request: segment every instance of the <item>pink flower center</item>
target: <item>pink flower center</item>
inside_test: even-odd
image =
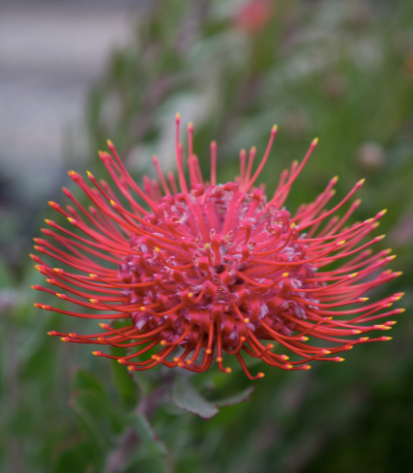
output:
[[[246,336],[246,328],[253,330],[258,338],[270,338],[260,324],[262,319],[274,330],[286,336],[292,335],[296,324],[291,321],[291,316],[301,319],[307,318],[302,300],[312,301],[311,292],[297,294],[296,289],[318,287],[313,278],[315,270],[311,263],[305,263],[307,246],[290,220],[288,211],[268,207],[265,194],[261,189],[256,189],[239,201],[241,194],[238,184],[231,182],[205,189],[200,186],[192,186],[190,205],[183,194],[162,196],[156,213],[147,214],[145,221],[163,231],[157,235],[165,240],[161,248],[158,240],[148,235],[132,235],[130,245],[134,253],[125,257],[119,269],[119,278],[126,284],[145,283],[152,285],[123,291],[129,298],[128,305],[137,305],[137,310],[130,315],[137,329],[151,330],[166,324],[162,333],[165,340],[172,342],[179,340],[181,345],[197,345],[200,334],[205,333],[205,345],[209,326],[214,317],[220,317],[223,347],[237,347],[241,336]],[[148,233],[152,231],[150,226],[141,228]],[[290,272],[287,265],[297,263]],[[150,309],[156,305],[156,312]]]

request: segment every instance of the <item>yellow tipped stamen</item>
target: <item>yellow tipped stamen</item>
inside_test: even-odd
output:
[[[337,243],[339,244],[337,245],[341,246],[345,244],[346,242],[346,240],[343,240]]]
[[[309,365],[305,365],[302,367],[306,370],[312,369],[311,368],[311,366]]]
[[[189,292],[188,295],[189,298],[192,298],[193,297],[193,293],[191,292]]]
[[[155,247],[155,252],[159,253],[160,251],[159,247]]]
[[[315,146],[318,144],[319,140],[319,138],[317,137],[312,141],[312,145]]]
[[[116,205],[115,201],[111,200],[110,199],[110,203],[113,207],[114,206]]]
[[[367,297],[363,297],[359,299],[363,302],[370,300],[369,299],[368,297]]]
[[[249,323],[250,321],[250,319],[249,318],[245,318],[244,321],[245,323]]]
[[[361,179],[359,182],[358,180],[358,185],[360,185],[360,186],[364,184],[365,180],[365,178]]]
[[[308,341],[309,339],[309,337],[303,336],[301,337],[301,341]]]
[[[100,302],[96,299],[89,299],[89,300],[92,304],[96,304]]]
[[[265,373],[261,372],[259,372],[258,375],[261,379],[262,378],[265,376]]]
[[[210,244],[209,243],[205,243],[204,247],[207,249],[211,248],[210,247]]]
[[[288,274],[290,273],[286,272],[281,275],[285,278],[286,278],[290,275]]]

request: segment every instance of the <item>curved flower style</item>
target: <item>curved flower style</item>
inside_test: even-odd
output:
[[[43,233],[54,239],[55,244],[36,238],[36,250],[63,263],[67,269],[54,268],[32,254],[39,270],[51,285],[71,294],[67,295],[39,286],[32,287],[100,313],[93,314],[63,310],[42,304],[34,304],[40,308],[76,317],[92,319],[126,320],[123,324],[100,324],[104,333],[85,335],[49,332],[65,341],[128,348],[128,354],[117,359],[131,370],[145,370],[159,364],[201,372],[207,370],[215,358],[221,371],[230,372],[223,364],[223,352],[235,355],[250,379],[264,377],[263,372],[252,377],[247,368],[241,352],[260,358],[269,365],[288,370],[309,369],[311,360],[344,361],[335,354],[367,341],[387,341],[390,337],[370,339],[365,334],[374,330],[390,330],[393,320],[376,325],[376,319],[400,313],[405,309],[387,310],[403,294],[397,293],[380,301],[364,304],[368,299],[361,294],[399,275],[389,270],[379,273],[380,268],[393,259],[388,250],[373,254],[369,247],[384,237],[376,237],[365,243],[360,243],[378,224],[385,211],[368,220],[345,227],[346,222],[361,201],[354,201],[341,218],[333,214],[348,202],[364,181],[359,182],[341,202],[330,210],[323,210],[334,194],[333,187],[338,178],[333,178],[314,202],[300,207],[294,218],[283,206],[292,185],[316,146],[315,139],[301,164],[294,162],[290,169],[283,172],[273,197],[267,200],[263,189],[254,185],[269,155],[277,129],[273,128],[265,155],[252,176],[252,169],[256,150],[252,147],[248,160],[244,149],[240,154],[240,175],[235,181],[221,185],[216,183],[216,143],[211,143],[211,173],[209,182],[204,181],[192,145],[194,128],[188,126],[188,159],[189,189],[184,173],[183,147],[179,142],[180,118],[177,114],[176,143],[177,164],[180,192],[171,172],[165,179],[155,156],[153,161],[160,180],[144,177],[143,190],[136,184],[126,170],[112,143],[108,142],[110,153],[101,151],[100,155],[116,187],[123,193],[124,206],[105,181],[98,181],[88,172],[94,187],[90,188],[81,176],[72,171],[68,173],[93,203],[87,211],[68,189],[62,189],[74,204],[65,210],[53,201],[50,206],[65,216],[78,231],[73,232],[49,220],[45,220],[52,229],[42,229]],[[294,353],[292,362],[287,355],[273,352],[273,343],[263,345],[262,340],[272,340]],[[94,355],[112,358],[118,358],[95,350]]]

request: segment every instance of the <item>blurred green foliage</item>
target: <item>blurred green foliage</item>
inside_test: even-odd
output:
[[[269,2],[271,12],[258,28],[251,15],[243,19],[239,1],[162,0],[154,3],[139,16],[134,41],[109,59],[107,71],[89,95],[87,113],[92,156],[110,137],[137,178],[144,172],[152,175],[150,154],[157,153],[165,168],[174,169],[174,114],[179,111],[184,121],[195,122],[195,146],[204,172],[209,173],[208,152],[211,139],[218,141],[219,181],[234,180],[239,149],[255,145],[262,154],[273,122],[280,125],[275,148],[261,178],[270,194],[276,186],[280,172],[295,159],[301,159],[314,136],[320,136],[320,145],[293,189],[287,205],[292,212],[300,203],[311,201],[333,175],[339,174],[337,203],[361,177],[367,177],[356,219],[366,219],[387,206],[389,210],[382,224],[399,256],[392,268],[405,271],[404,276],[381,290],[406,292],[404,304],[412,309],[413,165],[413,4],[409,1],[378,1],[346,0]],[[313,473],[345,473],[410,471],[413,455],[413,403],[410,394],[413,388],[412,324],[407,312],[395,330],[393,343],[360,345],[346,355],[345,364],[313,364],[312,371],[290,373],[251,364],[253,370],[265,370],[266,376],[251,394],[251,384],[235,363],[231,376],[214,370],[186,379],[166,368],[130,376],[121,365],[91,356],[89,347],[66,344],[46,336],[47,330],[94,332],[94,323],[64,318],[32,307],[34,301],[49,302],[46,292],[37,298],[27,287],[42,282],[28,258],[16,274],[5,265],[0,264],[1,352],[0,379],[0,471],[6,473],[98,473],[133,472],[222,473]],[[233,396],[250,401],[221,409],[211,420],[204,420],[184,410],[216,409],[216,405],[232,404]],[[99,159],[86,163],[95,175],[104,177]]]

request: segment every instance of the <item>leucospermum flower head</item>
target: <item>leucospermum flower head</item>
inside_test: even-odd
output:
[[[369,339],[368,332],[389,330],[395,321],[377,322],[383,318],[403,312],[389,307],[403,295],[398,293],[376,302],[369,302],[364,293],[396,277],[397,273],[382,268],[393,259],[389,250],[373,253],[371,247],[384,237],[366,238],[377,226],[385,211],[363,222],[347,225],[349,218],[361,201],[351,199],[364,181],[359,182],[339,204],[326,211],[337,178],[333,178],[314,202],[302,205],[293,217],[283,205],[292,186],[317,144],[315,139],[301,163],[294,162],[289,170],[283,171],[274,195],[268,198],[256,182],[269,156],[277,128],[272,129],[267,149],[255,172],[252,171],[256,149],[240,152],[240,174],[232,183],[216,184],[216,143],[211,144],[211,174],[205,181],[193,150],[193,127],[188,126],[188,155],[186,159],[179,138],[180,117],[176,117],[176,146],[178,183],[172,173],[164,175],[155,156],[153,161],[159,180],[144,178],[142,188],[133,181],[112,143],[108,142],[109,152],[99,153],[112,181],[112,185],[87,173],[92,186],[73,170],[69,174],[93,204],[86,209],[68,189],[62,189],[71,202],[66,209],[51,201],[51,207],[65,216],[74,228],[63,227],[50,220],[45,220],[50,228],[41,230],[50,240],[35,238],[36,249],[46,257],[31,256],[51,287],[32,286],[79,306],[80,310],[66,310],[39,303],[34,305],[40,308],[80,318],[104,320],[98,333],[86,334],[49,332],[67,342],[97,345],[96,356],[116,358],[107,351],[111,346],[127,348],[127,354],[117,360],[132,370],[145,370],[160,364],[200,372],[207,370],[215,360],[221,371],[230,372],[224,361],[224,353],[235,356],[250,379],[264,377],[263,373],[251,375],[242,356],[246,354],[260,358],[269,365],[288,370],[309,369],[312,360],[344,361],[338,354],[364,342],[390,340],[386,335]],[[47,262],[52,258],[57,260],[59,268]],[[345,208],[343,217],[335,215],[340,208]],[[274,342],[283,348],[275,352]]]

